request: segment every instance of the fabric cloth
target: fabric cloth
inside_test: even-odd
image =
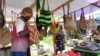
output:
[[[19,36],[18,33],[19,31],[28,30],[27,24],[24,23],[23,20],[21,20],[20,18],[18,19],[17,20],[13,26],[13,30],[12,35],[13,33],[12,44],[11,51],[14,52],[26,52],[28,47],[29,42],[29,38],[28,37],[30,36]],[[23,28],[23,26],[24,26],[24,27]]]
[[[69,50],[67,54],[69,55],[67,56],[79,56],[78,52],[77,52],[73,50]]]
[[[13,52],[12,51],[11,56],[26,56],[26,52]]]
[[[15,24],[17,33],[24,30],[24,26],[25,24],[23,20],[19,19],[15,22]]]
[[[57,51],[61,51],[65,49],[65,45],[64,44],[65,40],[65,36],[62,30],[61,32],[59,32],[56,36],[56,40],[55,38],[56,44],[56,49]]]

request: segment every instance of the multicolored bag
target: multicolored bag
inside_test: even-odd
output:
[[[45,4],[45,0],[43,0],[41,12],[40,10],[40,14],[38,20],[39,18],[39,24],[46,27],[50,25],[51,23],[51,12],[50,12],[48,0],[47,1],[47,5],[48,7],[47,11],[45,8],[44,10]]]
[[[57,27],[54,17],[54,15],[52,21],[51,25],[50,30],[52,34],[56,34],[57,32]]]
[[[32,26],[33,28],[34,34],[32,33],[30,33],[30,37],[29,37],[31,44],[35,44],[39,43],[39,37],[40,35],[38,31],[36,26]]]

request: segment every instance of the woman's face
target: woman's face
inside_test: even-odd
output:
[[[26,19],[24,20],[27,21],[33,16],[31,15],[24,15],[22,16]]]

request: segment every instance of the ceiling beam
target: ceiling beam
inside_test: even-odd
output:
[[[13,24],[15,22],[13,21],[6,21],[7,24]],[[31,23],[32,24],[36,22],[34,21],[30,21],[27,23]]]
[[[54,10],[51,11],[51,13],[53,13],[61,8],[66,5],[75,0],[68,0],[68,1],[54,9]]]
[[[91,5],[93,5],[99,8],[100,8],[100,6],[95,4],[99,2],[98,0],[97,2],[89,4],[89,5],[82,7],[83,8],[85,8]],[[69,13],[73,13],[80,10],[81,8],[80,8],[76,10]],[[62,14],[61,16],[57,17],[59,20],[64,17],[63,16]]]
[[[32,10],[36,5],[36,1],[34,2],[33,2],[31,6],[30,6]]]
[[[90,4],[93,5],[99,8],[100,8],[100,6],[94,3]]]

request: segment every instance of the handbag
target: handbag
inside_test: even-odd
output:
[[[94,21],[94,17],[92,13],[92,19],[90,15],[89,17],[89,19],[88,28],[90,30],[96,30],[97,29],[97,25],[95,19]]]
[[[80,26],[79,24],[80,29],[86,30],[86,23],[84,13],[83,8],[81,9],[82,11],[80,18]]]
[[[2,10],[0,12],[0,28],[2,28],[5,24],[5,20]]]
[[[4,47],[10,43],[12,38],[12,34],[9,30],[9,28],[5,27],[4,27],[0,29],[0,44]]]
[[[68,16],[64,18],[67,18],[63,20],[65,20],[64,24],[64,28],[67,30],[77,30],[77,28],[74,18],[72,17],[72,13],[70,17],[69,15],[69,4],[68,7]],[[65,13],[64,14],[65,16]]]
[[[45,4],[45,0],[43,0],[41,12],[40,10],[40,14],[38,20],[39,18],[39,24],[45,27],[49,26],[51,23],[51,12],[50,12],[48,0],[47,0],[47,4],[48,8],[47,11],[45,8],[44,10]]]
[[[33,28],[34,34],[32,33],[30,33],[30,35],[29,39],[31,44],[35,44],[39,43],[39,35],[40,37],[39,31],[38,31],[36,26],[32,26]]]
[[[57,32],[57,28],[56,23],[54,17],[54,15],[52,21],[50,28],[50,32],[53,34],[56,34]]]

